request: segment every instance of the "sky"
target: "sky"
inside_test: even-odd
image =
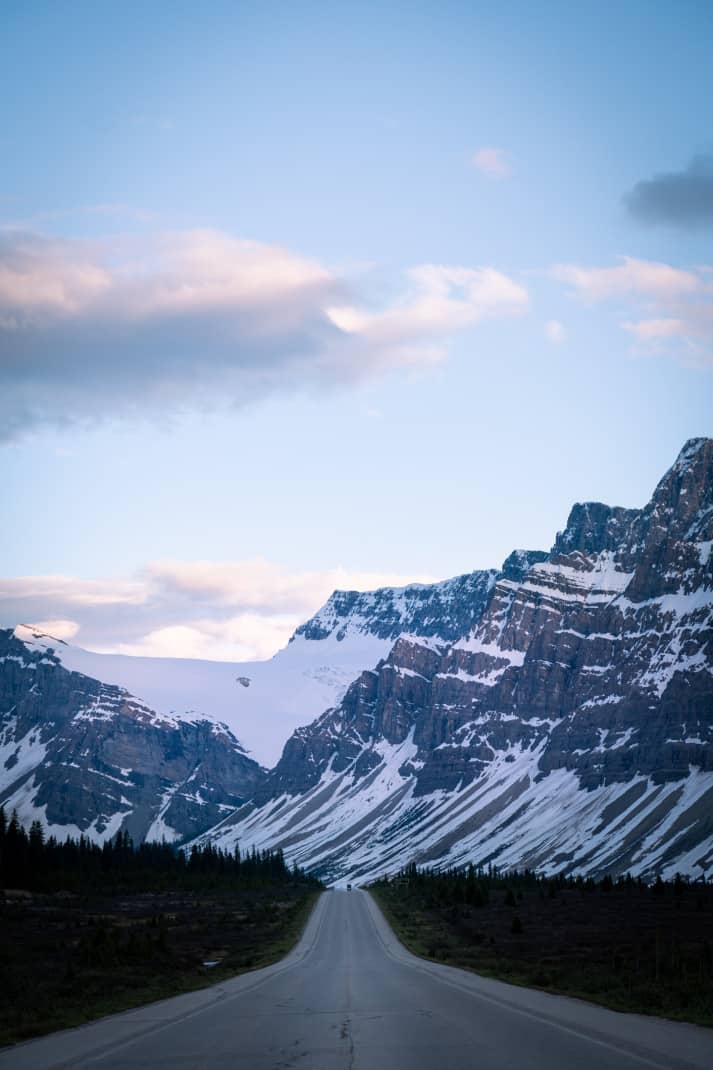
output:
[[[501,564],[512,548],[549,548],[575,500],[641,507],[688,437],[713,434],[713,67],[713,6],[706,2],[538,3],[260,2],[51,3],[5,0],[0,48],[0,473],[3,489],[0,627],[31,621],[92,650],[229,659],[268,658],[336,587],[359,588],[433,580]]]

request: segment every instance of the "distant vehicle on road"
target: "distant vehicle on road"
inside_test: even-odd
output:
[[[351,891],[352,889],[352,885],[351,883],[347,883],[347,891]]]

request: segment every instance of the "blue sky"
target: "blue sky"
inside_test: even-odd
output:
[[[548,547],[575,499],[641,506],[688,436],[712,433],[713,419],[713,128],[710,121],[712,8],[707,3],[538,4],[370,3],[49,4],[8,2],[3,11],[0,110],[0,466],[5,492],[0,621],[42,620],[91,648],[228,657],[269,654],[337,582],[355,586],[441,577],[499,564],[513,546]]]

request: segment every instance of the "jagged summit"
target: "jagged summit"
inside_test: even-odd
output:
[[[713,438],[693,438],[686,443],[674,463],[661,479],[654,492],[650,503],[643,511],[649,520],[662,528],[668,524],[673,524],[676,532],[683,538],[688,537],[688,529],[692,526],[699,534],[705,529],[710,534],[713,527]]]
[[[547,559],[548,555],[546,551],[528,550],[514,550],[506,559],[502,565],[501,576],[507,579],[519,582],[523,579],[525,575],[534,565]]]
[[[684,470],[697,460],[700,453],[708,451],[709,455],[713,445],[713,438],[702,436],[689,438],[682,448],[677,458],[672,467],[672,469]]]
[[[551,552],[555,555],[565,555],[578,550],[585,554],[615,551],[619,548],[633,519],[640,514],[638,510],[611,506],[598,502],[577,503],[572,507],[565,529],[558,533]]]
[[[659,481],[647,506],[642,509],[631,509],[594,502],[577,503],[572,507],[565,529],[558,533],[551,554],[566,554],[576,550],[586,553],[609,551],[616,552],[625,548],[634,523],[655,520],[663,526],[667,520],[673,520],[680,526],[690,524],[692,519],[703,519],[711,505],[713,478],[713,438],[692,438],[686,442],[675,461]]]

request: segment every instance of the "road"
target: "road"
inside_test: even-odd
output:
[[[511,986],[413,957],[398,942],[371,897],[363,891],[332,891],[323,894],[296,949],[283,962],[198,992],[184,995],[21,1045],[0,1053],[1,1070],[45,1070],[62,1067],[74,1070],[237,1070],[548,1070],[671,1070],[713,1067],[713,1030],[632,1015],[623,1015],[578,1001]]]

